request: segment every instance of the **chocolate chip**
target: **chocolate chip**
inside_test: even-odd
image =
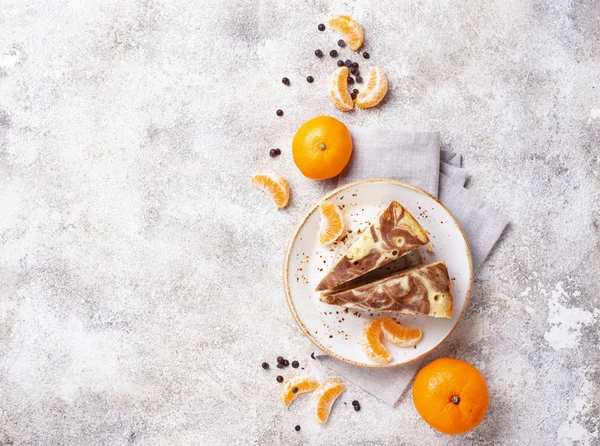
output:
[[[294,431],[299,431],[301,430],[301,426],[300,425],[296,425],[294,429],[296,430]]]
[[[347,59],[344,64],[346,67],[350,67],[352,63],[350,59]]]
[[[323,56],[323,52],[319,49],[318,48],[315,52],[315,54],[317,57],[321,57]]]
[[[313,360],[317,359],[315,357],[315,356],[314,352],[312,352],[311,355],[310,355]]]
[[[354,84],[354,79],[352,77],[348,77],[348,84],[350,85]]]
[[[354,405],[354,410],[356,411],[360,411],[361,409],[361,408],[360,404],[356,404],[358,405]]]
[[[299,362],[295,360],[293,362],[292,360],[291,366],[294,368],[298,368],[299,366]]]
[[[338,56],[338,52],[334,49],[335,50],[331,50],[329,53],[330,56],[332,57],[336,57]]]
[[[357,89],[353,89],[353,93],[358,94],[359,92],[359,90]]]
[[[358,68],[359,66],[360,65],[356,62],[353,62],[351,65],[352,68]]]
[[[353,92],[349,95],[351,95],[351,99],[354,100],[355,100],[357,95],[355,95],[357,94]]]
[[[350,70],[350,71],[353,75],[357,75],[358,73],[358,69],[354,67],[353,66]]]
[[[356,78],[356,82],[358,83],[362,83],[363,80],[361,76],[359,75],[357,75]]]
[[[285,358],[283,366],[284,365],[286,367],[288,367],[290,364],[288,360],[286,359]]]
[[[338,60],[337,62],[337,66],[339,67],[343,67],[344,65],[344,61],[342,60]]]
[[[312,83],[314,82],[314,78],[312,76],[308,76],[307,79],[306,79],[308,83]]]
[[[277,116],[283,116],[284,113],[283,112],[281,109],[278,109],[276,112]]]
[[[292,390],[292,393],[297,393],[299,389],[297,387],[294,387],[290,390]]]
[[[262,368],[266,370],[269,369],[269,364],[267,362],[263,362],[262,364]]]
[[[359,402],[357,400],[353,400],[351,404],[354,406],[359,405]]]
[[[280,356],[278,356],[276,360],[278,362],[276,363],[283,364],[284,362],[284,358]]]
[[[290,85],[290,81],[287,77],[283,77],[285,78],[282,78],[282,83],[285,85]]]
[[[282,364],[279,363],[275,366],[279,369],[283,369],[285,366]]]
[[[364,53],[363,51],[363,56],[365,59],[369,59],[370,58],[370,54],[369,53],[365,51]]]
[[[325,25],[323,24],[319,24],[318,26],[318,30],[320,31],[324,31],[325,29]]]
[[[338,45],[338,46],[342,47],[342,48],[346,46],[346,42],[342,39],[339,39],[337,43]]]
[[[277,148],[276,149],[272,149],[269,151],[269,155],[272,157],[275,157],[280,155],[281,154],[281,150]]]
[[[279,375],[276,378],[276,380],[278,383],[282,383],[284,380],[283,376]]]

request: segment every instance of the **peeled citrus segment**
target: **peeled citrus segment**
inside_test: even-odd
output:
[[[348,74],[349,72],[348,67],[343,66],[337,69],[332,75],[329,81],[329,96],[332,103],[339,109],[343,111],[348,111],[354,109],[354,103],[348,89]]]
[[[299,376],[294,376],[286,379],[282,384],[280,395],[280,399],[285,405],[289,405],[299,394],[315,390],[319,386],[318,381],[309,377]],[[297,389],[296,393],[293,389]]]
[[[340,379],[332,378],[321,384],[313,394],[311,401],[311,408],[315,416],[320,423],[326,423],[330,414],[332,406],[335,401],[344,390],[344,386]]]
[[[368,108],[373,107],[380,103],[385,96],[388,90],[388,84],[387,77],[381,69],[375,67],[370,70],[365,86],[358,94],[355,101],[358,106],[362,108]]]
[[[419,343],[423,336],[423,332],[422,329],[406,327],[387,317],[381,317],[381,329],[384,338],[393,344],[402,347],[410,347]]]
[[[283,208],[288,205],[290,194],[289,185],[285,178],[278,174],[271,172],[267,172],[265,173],[260,173],[255,175],[251,178],[251,182],[254,187],[267,193],[278,208]]]
[[[378,320],[372,320],[363,331],[360,343],[367,356],[378,364],[384,365],[392,361],[392,357],[381,341],[381,322]]]
[[[328,23],[331,28],[341,34],[344,41],[345,41],[349,48],[355,51],[359,49],[363,44],[364,36],[362,28],[355,20],[348,16],[343,15],[330,18]]]
[[[340,208],[330,201],[324,200],[319,205],[321,217],[320,223],[319,242],[324,245],[327,245],[335,242],[342,238],[346,233],[346,231],[343,214]]]

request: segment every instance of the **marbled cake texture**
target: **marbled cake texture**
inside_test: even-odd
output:
[[[384,445],[595,445],[599,443],[600,245],[600,29],[598,1],[361,0],[245,1],[121,0],[3,0],[0,9],[0,444],[9,445]],[[435,432],[418,417],[408,392],[394,410],[349,383],[324,427],[311,419],[307,397],[286,408],[278,401],[276,355],[300,360],[303,372],[323,380],[332,373],[309,356],[313,349],[291,318],[284,298],[281,271],[286,242],[298,220],[336,181],[308,181],[293,165],[290,138],[301,123],[319,114],[331,115],[349,124],[440,131],[444,148],[462,152],[470,177],[468,187],[510,217],[511,224],[476,278],[468,310],[456,330],[431,357],[451,356],[466,360],[482,370],[490,388],[491,404],[485,421],[475,431],[454,439]],[[343,113],[332,108],[326,93],[327,78],[337,65],[327,54],[339,37],[316,29],[332,14],[349,13],[364,27],[368,62],[343,48],[340,57],[358,60],[363,71],[377,65],[386,72],[390,88],[384,103],[374,109]],[[260,169],[273,169],[288,178],[293,195],[288,209],[279,212],[248,180]],[[349,402],[358,398],[363,409],[356,413]],[[271,148],[281,148],[281,157],[269,158]],[[312,54],[318,47],[327,55],[320,60]],[[261,368],[262,360],[272,363],[269,372]]]

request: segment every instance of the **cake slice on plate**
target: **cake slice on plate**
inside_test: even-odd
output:
[[[402,206],[397,201],[392,201],[384,210],[377,215],[372,225],[366,230],[359,237],[348,249],[340,260],[336,262],[315,289],[318,291],[330,290],[359,277],[373,270],[389,263],[427,244],[429,239],[426,233],[414,217]]]
[[[440,261],[430,264],[417,266],[400,272],[388,277],[367,284],[321,296],[320,300],[329,304],[361,309],[408,314],[425,315],[436,317],[451,318],[453,304],[451,283],[445,262]]]

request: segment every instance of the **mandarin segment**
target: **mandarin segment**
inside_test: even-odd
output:
[[[294,376],[287,378],[283,383],[280,392],[280,399],[285,405],[289,405],[299,394],[315,390],[318,386],[318,381],[310,377],[298,376]],[[297,389],[296,393],[293,389]]]
[[[271,199],[278,208],[283,208],[288,205],[290,194],[289,185],[286,179],[282,176],[273,172],[265,172],[254,175],[251,179],[251,182],[254,187],[267,193]]]
[[[404,326],[393,320],[387,317],[381,317],[381,326],[383,338],[395,345],[402,347],[409,347],[417,345],[423,337],[423,330],[416,328],[412,328]]]
[[[379,68],[375,67],[370,70],[365,86],[359,93],[356,98],[356,105],[362,108],[369,108],[378,105],[385,96],[388,90],[388,82],[385,73]]]
[[[338,378],[331,378],[321,384],[313,393],[311,401],[311,407],[314,415],[320,423],[326,423],[329,417],[333,404],[343,391],[344,387],[343,383]]]
[[[337,69],[331,76],[329,82],[329,97],[334,106],[340,110],[345,111],[351,111],[354,107],[354,103],[348,89],[348,75],[349,71],[348,67],[344,66]]]
[[[462,434],[475,428],[483,421],[489,406],[489,390],[484,377],[475,367],[464,361],[452,358],[440,358],[428,364],[419,371],[415,379],[412,391],[414,406],[423,419],[431,426],[441,432],[452,435]]]
[[[367,325],[363,331],[360,342],[361,346],[368,357],[377,363],[383,365],[387,364],[392,361],[392,357],[381,341],[381,322],[378,320],[372,320]]]
[[[350,17],[345,15],[340,15],[329,19],[328,23],[331,28],[341,34],[344,41],[345,41],[349,48],[355,51],[359,49],[363,44],[364,36],[362,28],[359,23]]]
[[[344,221],[344,217],[341,209],[329,200],[324,200],[319,205],[319,209],[321,215],[319,237],[319,243],[325,245],[333,243],[344,237],[346,233],[346,229]]]

